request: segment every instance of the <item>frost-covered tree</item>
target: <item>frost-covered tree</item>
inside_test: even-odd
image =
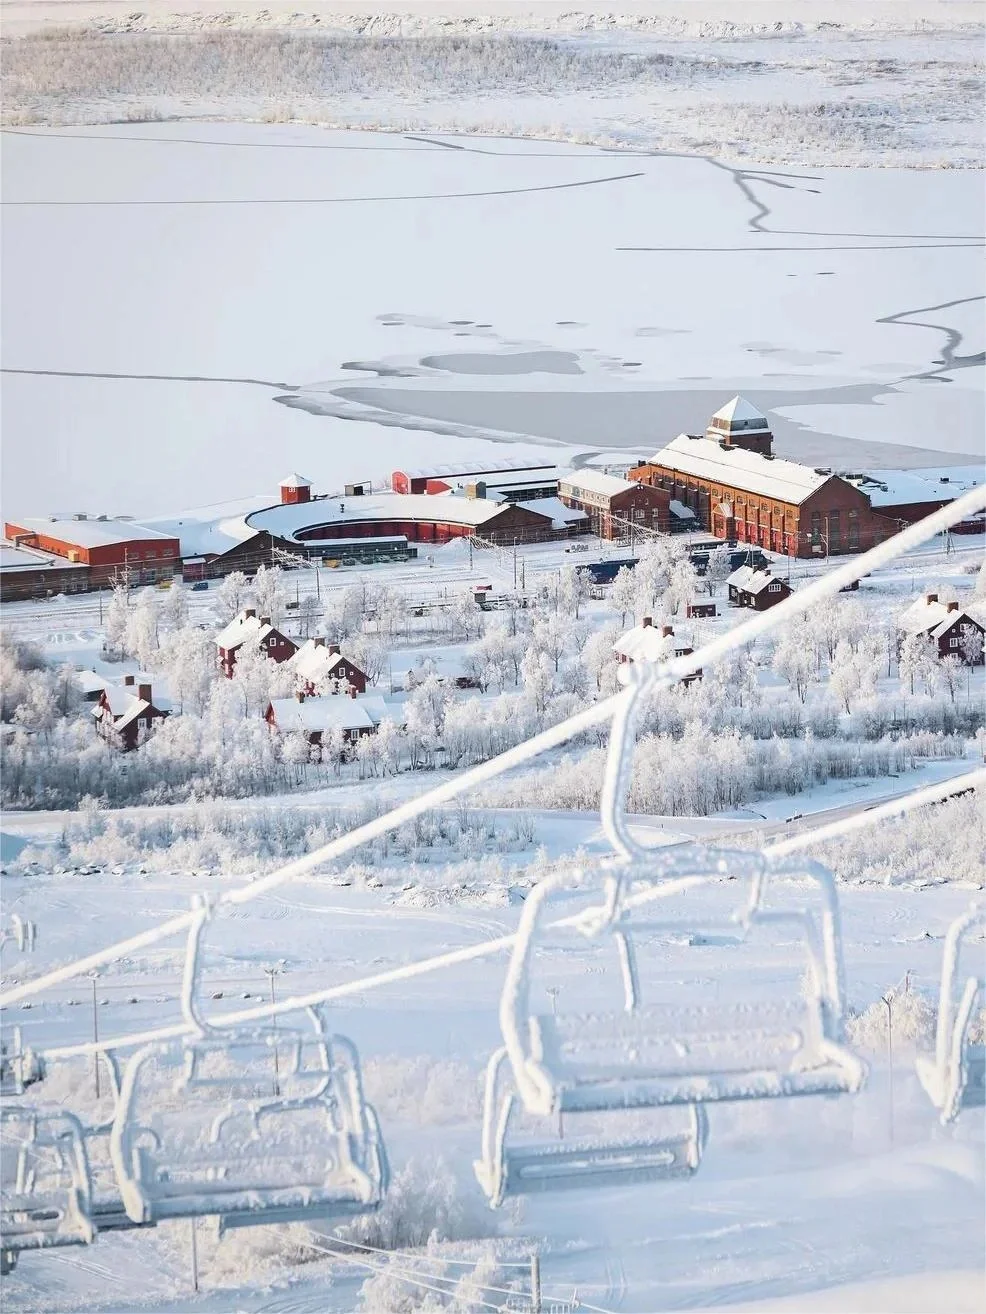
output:
[[[246,606],[248,584],[247,577],[241,572],[234,570],[223,579],[213,595],[214,610],[219,624],[223,627],[236,616]]]
[[[668,573],[668,581],[664,600],[667,611],[673,616],[685,611],[695,595],[698,583],[698,576],[694,566],[687,556],[683,556],[672,564]]]
[[[619,612],[621,628],[625,625],[627,615],[633,615],[634,611],[636,593],[633,572],[630,568],[623,566],[618,570],[608,594],[608,604],[614,610]]]
[[[902,688],[906,686],[907,692],[914,696],[917,683],[923,679],[930,663],[934,660],[930,645],[923,635],[908,633],[902,638],[898,653],[898,673]]]
[[[104,619],[104,630],[106,646],[109,654],[121,659],[126,649],[127,633],[130,614],[129,589],[118,584],[112,591]]]
[[[795,690],[801,703],[805,704],[810,683],[816,671],[816,659],[810,648],[805,645],[800,631],[790,628],[783,633],[776,646],[772,662],[773,670]]]
[[[954,704],[957,690],[960,687],[963,663],[958,655],[950,654],[938,661],[939,679],[949,695],[950,702]]]
[[[964,624],[960,627],[959,644],[959,650],[962,660],[968,668],[982,664],[984,652],[984,639],[983,634],[976,626],[969,624]]]
[[[592,631],[580,649],[580,659],[582,664],[598,691],[602,692],[605,673],[610,670],[615,671],[616,663],[613,645],[620,633],[620,629],[614,622]]]
[[[124,642],[126,651],[137,660],[143,671],[152,668],[159,645],[159,627],[160,621],[158,600],[153,589],[143,589],[140,594],[134,607],[129,611]]]
[[[586,571],[567,565],[561,571],[559,577],[559,608],[562,613],[578,618],[582,607],[588,599],[590,592],[590,582]]]
[[[854,650],[849,639],[840,639],[837,645],[830,665],[829,688],[843,706],[847,714],[851,712],[853,703],[857,700],[871,695],[875,688],[875,673],[871,654],[859,649]]]
[[[711,552],[704,578],[704,583],[710,596],[715,596],[720,586],[729,576],[733,570],[731,559],[732,551],[726,544],[722,544]]]
[[[275,626],[280,625],[284,614],[284,604],[285,596],[283,571],[279,566],[267,567],[261,563],[256,572],[251,587],[252,596],[259,616],[268,617]]]
[[[159,609],[160,626],[171,631],[181,630],[188,622],[188,592],[179,579],[174,578],[161,603]]]
[[[164,675],[176,711],[180,714],[191,713],[199,716],[203,713],[212,684],[219,678],[214,640],[212,636],[194,626],[188,626],[165,635],[161,647],[155,657],[155,669]]]

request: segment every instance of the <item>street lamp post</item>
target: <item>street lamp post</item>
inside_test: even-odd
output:
[[[275,1097],[280,1096],[279,1083],[279,1068],[277,1046],[277,1016],[275,1012],[272,1016],[272,1029],[275,1034],[273,1048],[273,1071],[274,1075],[273,1086],[273,1093]],[[276,1006],[275,983],[275,977],[280,971],[280,965],[275,965],[263,969],[269,980],[270,988],[270,999],[272,1007]]]

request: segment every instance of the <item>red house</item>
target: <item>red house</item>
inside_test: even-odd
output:
[[[755,569],[750,566],[741,566],[727,578],[729,600],[731,604],[760,611],[765,610],[791,596],[792,590],[786,582],[771,575],[769,568]]]
[[[635,626],[622,635],[612,646],[618,663],[648,662],[660,663],[691,654],[694,650],[692,646],[676,636],[672,626],[664,625],[658,630],[650,616],[645,616],[640,625]],[[686,685],[702,678],[703,673],[700,668],[682,678],[681,683]]]
[[[899,622],[900,627],[905,633],[922,635],[936,643],[939,657],[956,656],[966,665],[979,665],[984,663],[984,641],[986,637],[986,627],[982,618],[961,607],[957,601],[940,602],[936,593],[929,593],[912,604],[904,613]]]
[[[110,685],[102,689],[92,714],[98,731],[105,740],[124,752],[135,750],[151,731],[155,722],[167,716],[168,712],[154,705],[151,683],[135,684],[133,676],[127,676],[123,685]]]
[[[269,705],[264,717],[272,731],[284,733],[294,732],[301,733],[313,750],[312,756],[318,761],[322,760],[323,737],[337,729],[341,732],[344,756],[348,754],[359,739],[376,732],[377,726],[367,709],[358,702],[355,694],[348,698],[322,697],[308,698],[300,692],[293,698],[273,699]]]
[[[300,691],[307,696],[323,693],[344,694],[354,690],[360,694],[365,694],[368,680],[366,674],[353,662],[341,654],[340,645],[333,643],[327,644],[323,637],[318,636],[308,640],[299,648],[294,658],[294,669],[298,677]]]
[[[297,646],[272,625],[269,617],[258,618],[254,608],[242,610],[216,637],[219,665],[227,678],[232,678],[239,650],[246,643],[260,648],[268,658],[278,663],[286,661],[296,653]]]

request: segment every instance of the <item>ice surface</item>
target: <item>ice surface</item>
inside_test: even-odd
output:
[[[930,466],[946,451],[957,464],[977,456],[983,421],[977,369],[936,366],[954,323],[963,358],[983,347],[969,312],[981,285],[982,187],[976,172],[798,169],[746,178],[703,158],[602,155],[598,150],[494,139],[431,145],[403,137],[299,127],[184,124],[78,128],[68,135],[38,129],[5,138],[4,357],[4,380],[5,506],[9,514],[46,513],[51,507],[146,515],[275,490],[285,468],[296,467],[324,491],[351,479],[353,443],[360,444],[359,475],[468,457],[569,459],[580,453],[626,447],[646,455],[679,432],[704,430],[711,413],[738,391],[770,413],[780,452],[811,461],[855,452],[863,466]],[[582,373],[464,374],[472,354],[571,352]],[[418,378],[347,376],[347,361],[417,361],[462,352],[452,371],[420,367]]]

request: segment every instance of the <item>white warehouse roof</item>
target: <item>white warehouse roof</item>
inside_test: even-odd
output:
[[[177,537],[134,522],[109,518],[101,519],[87,516],[81,519],[74,515],[54,515],[46,517],[35,517],[9,522],[21,530],[38,534],[86,548],[114,545],[134,541],[156,541]]]
[[[560,484],[610,497],[637,487],[636,483],[590,468],[567,471],[560,476]]]
[[[265,530],[278,537],[298,542],[297,533],[307,529],[331,525],[345,526],[352,523],[386,520],[409,520],[433,523],[450,523],[478,527],[508,509],[504,503],[444,494],[434,495],[381,492],[365,496],[319,499],[306,503],[277,505],[249,514],[245,523],[255,530]],[[525,509],[550,516],[540,511],[536,504],[528,504]]]
[[[768,457],[736,447],[722,448],[718,442],[707,438],[681,434],[651,458],[651,462],[685,474],[749,492],[800,505],[834,476],[789,460]]]

